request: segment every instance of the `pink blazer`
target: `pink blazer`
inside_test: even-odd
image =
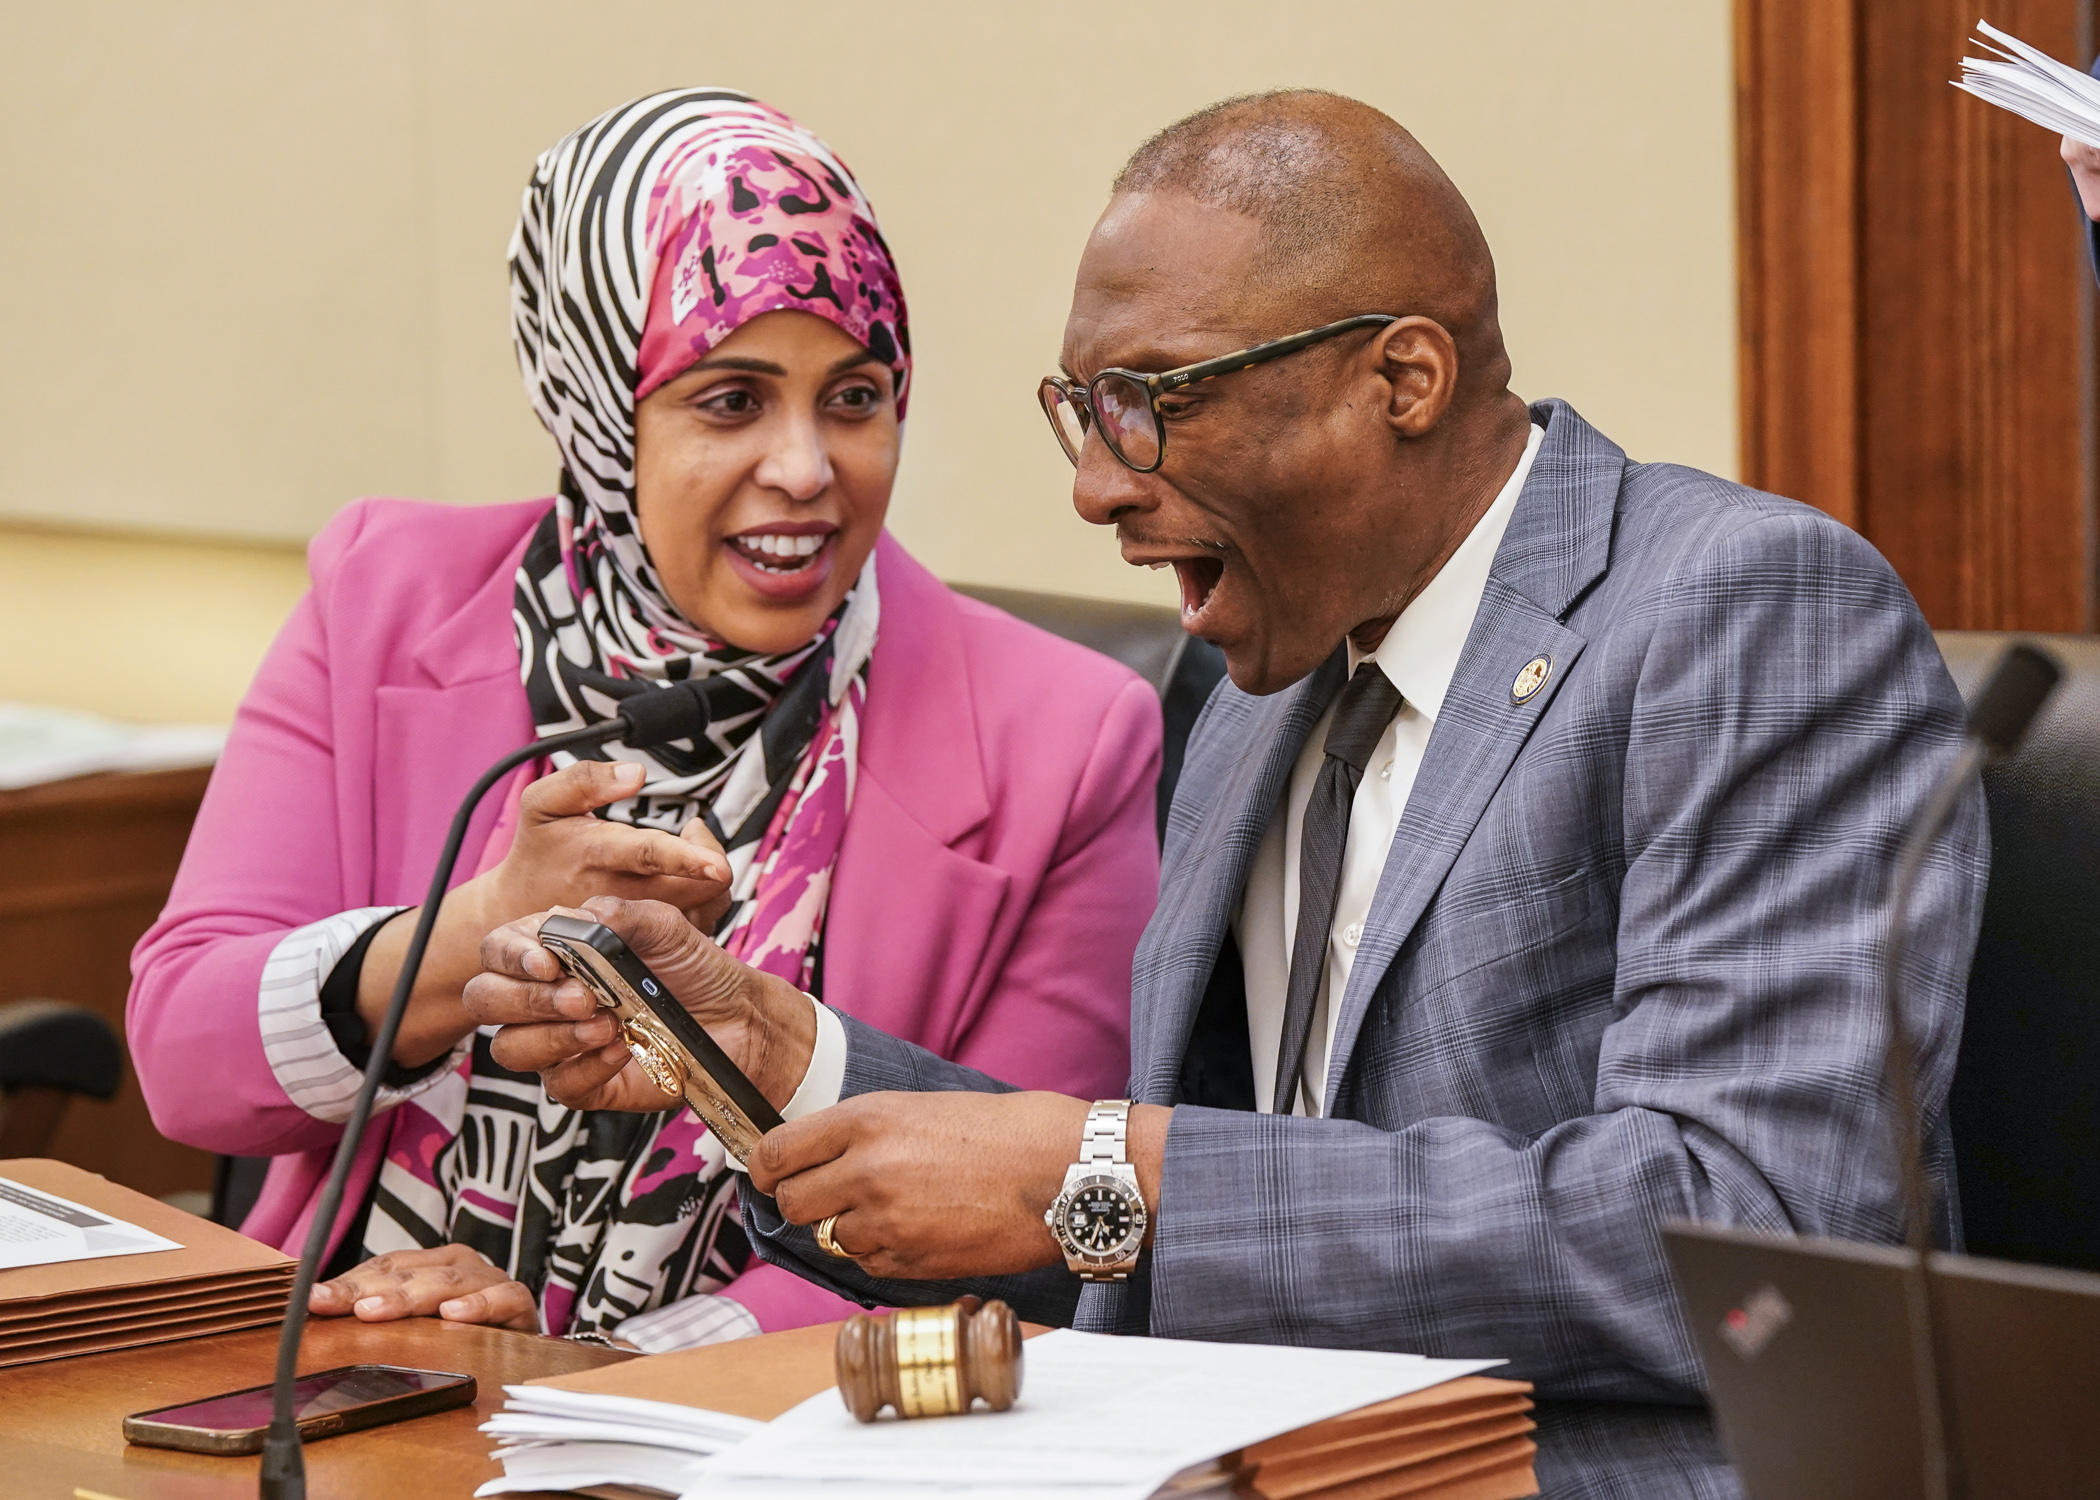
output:
[[[514,569],[548,501],[471,508],[371,499],[349,506],[310,546],[311,589],[276,640],[239,711],[163,915],[136,947],[127,1023],[133,1060],[156,1125],[168,1137],[219,1153],[277,1157],[245,1232],[297,1254],[341,1128],[306,1114],[280,1088],[261,1047],[257,1000],[263,963],[286,932],[345,909],[419,902],[456,803],[487,764],[533,737],[510,621]],[[1160,712],[1152,689],[1121,665],[948,591],[885,533],[877,546],[882,615],[863,726],[856,791],[834,877],[825,937],[825,1000],[847,1014],[1021,1086],[1097,1098],[1123,1092],[1128,1080],[1128,1002],[1132,951],[1156,900],[1154,790],[1160,762]],[[757,1264],[726,1289],[772,1330],[843,1316],[845,1303],[783,1271]],[[361,1203],[383,1156],[390,1121],[380,1116],[363,1145],[348,1202]],[[459,879],[474,869],[501,810],[501,789],[484,801],[463,851]]]

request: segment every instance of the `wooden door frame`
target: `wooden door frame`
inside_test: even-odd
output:
[[[1891,558],[1937,627],[2091,631],[2095,627],[2096,297],[2082,230],[2049,139],[2035,127],[1949,88],[1974,14],[1969,0],[1735,0],[1741,447],[1744,481],[1813,503],[1867,535]],[[2000,0],[1999,24],[2060,56],[2092,57],[2094,0]]]

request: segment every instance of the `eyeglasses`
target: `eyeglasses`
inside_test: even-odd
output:
[[[1077,467],[1088,429],[1096,426],[1113,456],[1139,474],[1158,471],[1164,459],[1164,429],[1157,403],[1159,395],[1292,354],[1316,343],[1356,329],[1398,322],[1398,315],[1368,314],[1355,316],[1218,357],[1152,375],[1115,367],[1101,371],[1081,388],[1059,376],[1046,377],[1039,386],[1039,400],[1064,452]]]

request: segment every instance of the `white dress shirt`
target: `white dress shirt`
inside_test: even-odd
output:
[[[1371,656],[1404,698],[1402,709],[1381,739],[1353,802],[1327,967],[1313,1020],[1316,1044],[1307,1048],[1306,1071],[1312,1097],[1321,1098],[1335,1017],[1326,997],[1345,988],[1354,950],[1437,714],[1484,593],[1492,562],[1545,432],[1534,423],[1518,464],[1498,495],[1445,565],[1399,617]],[[1233,923],[1245,970],[1248,1018],[1258,1109],[1268,1112],[1273,1094],[1298,902],[1299,849],[1304,812],[1320,769],[1331,710],[1314,727],[1294,771],[1282,818],[1271,820]],[[846,1042],[837,1018],[820,1005],[816,1046],[801,1088],[783,1114],[790,1119],[837,1101],[843,1078]],[[1351,671],[1364,656],[1350,645]]]
[[[1344,994],[1361,932],[1438,714],[1483,597],[1490,569],[1545,432],[1534,423],[1516,469],[1466,538],[1368,656],[1349,644],[1350,671],[1365,659],[1375,661],[1404,701],[1378,743],[1354,797],[1328,951],[1295,1113],[1320,1113],[1304,1100],[1324,1100],[1328,1060],[1339,1007],[1329,1000]],[[1267,1113],[1272,1107],[1298,912],[1301,838],[1305,812],[1324,760],[1324,740],[1334,711],[1331,705],[1307,737],[1278,816],[1272,818],[1254,861],[1233,925],[1245,971],[1246,1003],[1257,1110]]]

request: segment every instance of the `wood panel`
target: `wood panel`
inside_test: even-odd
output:
[[[1785,0],[1740,0],[1736,11],[1740,332],[1743,467],[1748,482],[1810,502],[1854,526],[1859,519],[1858,383],[1858,29],[1848,0],[1802,3]]]
[[[2085,632],[2095,627],[2092,387],[2094,297],[2082,216],[2076,211],[2050,135],[1950,88],[1975,17],[1968,0],[1737,0],[1738,121],[1744,472],[1748,482],[1814,503],[1859,529],[1888,555],[1937,627]],[[1992,20],[2058,57],[2089,59],[2091,0],[2004,0]]]
[[[86,777],[0,794],[0,1001],[36,996],[69,1001],[94,1009],[123,1034],[131,947],[160,914],[210,772],[197,769],[147,774]],[[213,1156],[167,1140],[155,1130],[128,1059],[119,1093],[111,1103],[74,1099],[49,1154],[151,1195],[211,1188]]]

